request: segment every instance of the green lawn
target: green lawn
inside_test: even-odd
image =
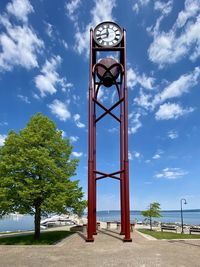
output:
[[[183,234],[171,232],[161,232],[153,231],[146,229],[137,229],[139,232],[150,235],[155,238],[160,239],[197,239],[195,238],[200,239],[200,235],[194,234],[193,235],[189,234]]]
[[[22,235],[9,237],[0,237],[0,245],[52,245],[60,241],[64,238],[69,236],[74,233],[67,231],[47,231],[49,232],[45,232],[41,233],[41,236],[39,240],[35,240],[33,234]]]

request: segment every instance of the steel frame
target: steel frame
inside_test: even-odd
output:
[[[125,235],[124,240],[126,242],[131,242],[132,240],[130,236],[130,218],[129,195],[129,172],[128,149],[128,99],[126,65],[126,31],[123,29],[123,37],[120,44],[116,47],[99,47],[95,42],[93,32],[93,28],[90,31],[90,64],[89,87],[89,101],[88,124],[88,223],[87,242],[93,242],[94,240],[93,235],[97,234],[96,229],[96,185],[98,180],[108,177],[119,180],[120,182],[120,194],[121,216],[121,233],[119,234]],[[96,169],[96,124],[107,115],[111,115],[116,121],[120,122],[120,170],[110,173],[105,173]],[[111,71],[113,67],[118,67],[120,73],[120,77],[117,80],[113,77],[114,84],[117,90],[119,99],[113,106],[108,109],[97,99],[99,90],[103,83],[103,79],[97,79],[97,75],[98,67],[102,67],[113,76]],[[96,62],[98,51],[118,51],[120,54],[120,62],[112,65],[108,68],[101,64]],[[111,111],[120,106],[120,117],[117,116]],[[102,109],[103,112],[98,118],[96,112],[96,106]]]

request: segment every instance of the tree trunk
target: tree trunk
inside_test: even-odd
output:
[[[150,215],[150,228],[152,231],[152,217]]]
[[[35,221],[34,219],[35,228],[34,239],[38,240],[40,237],[40,229],[41,213],[41,207],[39,206],[35,206]]]

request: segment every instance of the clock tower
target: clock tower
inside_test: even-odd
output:
[[[94,240],[93,235],[97,234],[96,227],[96,189],[99,179],[112,178],[119,181],[120,189],[121,223],[121,230],[120,234],[124,236],[124,242],[131,242],[132,240],[130,236],[130,217],[129,194],[129,172],[128,149],[128,97],[127,82],[126,59],[126,31],[112,21],[105,21],[96,26],[94,30],[90,29],[90,65],[89,86],[88,135],[88,221],[87,242],[93,242]],[[101,170],[97,170],[96,157],[96,128],[99,121],[108,115],[110,116],[119,123],[120,138],[119,139],[120,153],[119,157],[120,163],[120,169],[114,170],[110,173],[106,173]],[[98,94],[101,87],[112,87],[116,90],[118,98],[116,102],[111,107],[107,108],[104,105],[98,98]],[[113,111],[118,107],[120,110],[120,114],[118,117]],[[101,115],[97,115],[97,107],[102,110]],[[99,60],[97,60],[99,54],[104,55],[104,57]],[[118,55],[113,58],[113,54]],[[105,58],[105,52],[107,56]]]

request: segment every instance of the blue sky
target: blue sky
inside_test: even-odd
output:
[[[63,0],[57,1],[37,0],[14,0],[10,1],[0,0],[0,144],[2,145],[10,129],[18,131],[25,126],[31,116],[38,112],[43,113],[56,122],[58,129],[63,130],[63,136],[70,138],[73,145],[73,157],[81,158],[76,178],[80,179],[80,183],[87,195],[87,99],[89,68],[89,29],[106,20],[114,21],[127,30],[127,50],[129,105],[129,148],[130,170],[130,201],[131,209],[144,209],[153,201],[160,201],[162,209],[178,209],[180,205],[180,198],[184,197],[188,200],[187,209],[200,208],[200,181],[199,177],[200,169],[200,112],[199,108],[200,54],[200,0],[175,1],[143,0],[130,0],[126,1],[118,0],[88,0]],[[97,130],[97,166],[98,170],[111,172],[119,169],[119,134],[118,125],[109,117],[99,123]],[[98,181],[98,210],[119,209],[119,181],[108,179]],[[113,90],[105,89],[100,92],[99,100],[108,107],[114,102],[116,96]]]

